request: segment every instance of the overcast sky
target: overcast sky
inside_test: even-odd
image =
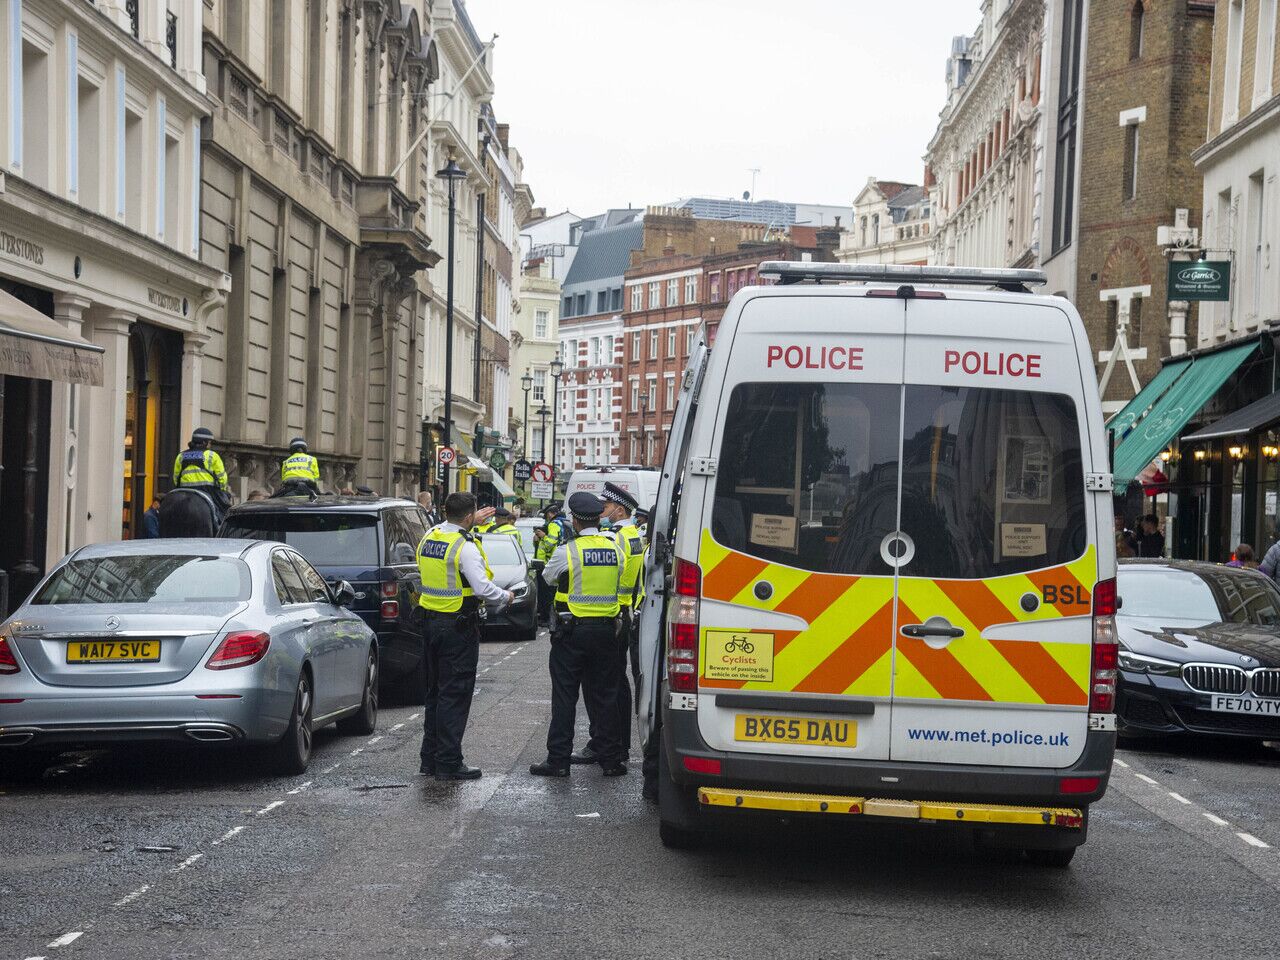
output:
[[[483,40],[497,32],[495,110],[500,121],[511,124],[513,143],[525,160],[525,177],[539,206],[589,215],[610,206],[643,205],[694,195],[732,197],[752,188],[751,168],[758,168],[756,198],[847,205],[868,177],[920,182],[924,149],[935,127],[945,92],[944,67],[952,36],[972,32],[980,17],[978,0],[618,0],[465,0],[468,11]]]

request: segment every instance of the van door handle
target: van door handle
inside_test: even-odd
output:
[[[965,635],[965,630],[953,626],[943,617],[932,617],[923,624],[912,624],[904,625],[900,630],[902,635],[911,638],[926,638],[933,637],[937,638],[956,639]]]

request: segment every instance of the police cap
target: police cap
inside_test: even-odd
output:
[[[568,501],[569,510],[575,519],[586,521],[597,521],[604,507],[602,500],[591,493],[583,491],[573,494]]]
[[[618,504],[630,512],[634,512],[638,506],[638,501],[627,491],[621,487],[611,482],[605,482],[602,496],[603,500]]]
[[[514,520],[514,514],[509,510],[505,508],[498,508],[495,513],[495,517],[500,520]]]

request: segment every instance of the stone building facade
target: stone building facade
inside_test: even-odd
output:
[[[932,246],[930,204],[927,188],[919,185],[870,178],[854,200],[852,225],[842,235],[838,258],[843,262],[901,264],[924,264],[928,262]]]
[[[322,485],[330,490],[365,485],[381,493],[409,493],[417,488],[425,329],[418,274],[439,259],[428,236],[421,162],[398,163],[428,123],[428,88],[439,76],[439,56],[416,5],[398,0],[282,0],[278,3],[215,0],[204,4],[204,56],[214,108],[204,130],[205,156],[201,169],[202,260],[232,277],[225,310],[212,312],[205,333],[201,421],[218,435],[237,494],[278,484],[278,468],[291,436],[304,435],[322,463]]]
[[[982,23],[972,36],[955,38],[947,67],[947,100],[926,153],[926,167],[935,182],[929,192],[934,224],[932,262],[945,265],[1032,266],[1038,263],[1043,165],[1043,130],[1041,106],[1045,0],[982,0]]]
[[[1166,291],[1166,252],[1157,242],[1158,227],[1174,225],[1178,209],[1189,210],[1192,224],[1201,220],[1201,179],[1190,156],[1203,139],[1207,115],[1211,43],[1214,24],[1212,5],[1181,0],[1137,0],[1122,4],[1092,3],[1089,8],[1084,83],[1088,95],[1084,105],[1080,147],[1083,165],[1079,191],[1076,302],[1095,350],[1102,380],[1104,411],[1119,410],[1159,369],[1161,357],[1186,352],[1186,314],[1179,315],[1171,326]],[[1112,356],[1120,338],[1132,365]]]
[[[195,0],[86,3],[81,0],[6,0],[0,26],[0,290],[33,308],[101,360],[101,384],[15,375],[11,367],[0,376],[4,455],[0,486],[0,569],[9,574],[11,600],[20,600],[48,566],[79,545],[133,536],[152,495],[167,488],[177,443],[200,419],[201,349],[226,287],[221,270],[200,261],[200,220],[195,203],[202,160],[201,123],[215,105],[207,94],[200,47],[202,3]]]

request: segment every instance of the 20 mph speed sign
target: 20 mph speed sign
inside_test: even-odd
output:
[[[554,470],[551,465],[543,462],[539,462],[533,465],[531,476],[532,480],[537,483],[549,483],[553,481],[554,475]]]
[[[439,462],[444,465],[452,464],[456,458],[456,452],[453,448],[447,447],[441,447],[438,454]]]

